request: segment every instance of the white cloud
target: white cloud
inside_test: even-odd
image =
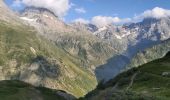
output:
[[[75,22],[86,24],[90,23],[89,20],[86,20],[82,18],[79,18],[72,21]]]
[[[118,17],[102,16],[96,16],[92,18],[91,23],[99,27],[101,27],[111,24],[121,24],[131,22],[137,22],[143,20],[145,18],[157,18],[157,19],[166,17],[170,17],[170,10],[161,8],[160,7],[156,7],[150,10],[147,10],[142,13],[138,15],[136,15],[132,18],[126,18],[122,19]]]
[[[69,10],[71,6],[69,2],[69,0],[21,0],[19,1],[21,2],[27,6],[31,6],[38,7],[46,8],[50,10],[56,14],[57,16],[62,17],[66,15],[68,10]],[[18,0],[16,0],[18,1],[20,0]]]
[[[86,13],[86,10],[83,8],[75,8],[75,11],[78,13]]]
[[[105,25],[112,24],[114,20],[114,22],[119,22],[120,19],[116,17],[115,18],[103,16],[96,16],[92,18],[92,23],[97,26],[100,27],[107,26]]]
[[[130,18],[120,19],[119,17],[115,17],[103,16],[96,16],[92,18],[91,23],[97,26],[97,27],[101,27],[111,24],[115,23],[113,24],[119,24],[129,22],[132,20]]]
[[[156,7],[151,10],[147,10],[145,11],[141,14],[134,17],[134,19],[138,19],[149,18],[157,18],[157,19],[166,17],[170,17],[170,10],[165,9],[158,7]]]

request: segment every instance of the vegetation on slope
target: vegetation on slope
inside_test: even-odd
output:
[[[104,84],[99,84],[97,88],[87,95],[86,96],[85,98],[89,100],[169,100],[170,98],[170,54],[169,52],[164,58],[156,60],[141,66],[138,68],[134,68],[125,72],[122,73],[112,80]]]
[[[74,97],[68,94],[63,91],[52,90],[47,88],[39,87],[35,87],[29,84],[23,82],[17,81],[0,81],[0,98],[1,96],[0,100],[64,100],[69,99],[71,100],[76,99]]]
[[[11,79],[24,81],[30,83],[34,85],[38,85],[44,86],[50,88],[65,90],[66,91],[73,94],[78,97],[83,95],[94,88],[95,85],[96,87],[96,81],[94,76],[91,72],[84,68],[80,66],[81,61],[77,58],[69,54],[61,48],[57,47],[56,45],[40,36],[36,34],[36,31],[30,27],[23,25],[24,26],[15,25],[15,23],[11,24],[1,21],[0,24],[0,79],[3,80],[11,80]],[[59,72],[59,74],[55,75],[54,74],[55,72]]]

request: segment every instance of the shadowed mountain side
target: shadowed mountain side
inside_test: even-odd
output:
[[[107,63],[103,65],[96,67],[95,72],[96,77],[98,81],[99,82],[103,81],[105,82],[111,79],[120,73],[120,72],[125,70],[126,66],[130,63],[132,58],[139,52],[145,50],[147,48],[152,47],[152,46],[160,43],[160,41],[153,41],[145,39],[143,39],[143,40],[134,46],[130,45],[129,45],[127,50],[122,54],[114,56],[108,60],[107,59]]]
[[[36,58],[32,59],[31,63],[29,68],[25,68],[20,72],[18,73],[19,77],[20,80],[33,84],[37,86],[42,86],[46,85],[44,83],[46,79],[51,78],[49,79],[54,79],[54,80],[58,79],[61,74],[60,67],[59,69],[60,65],[57,64],[55,60],[53,61],[48,61],[45,57],[41,56],[37,56]]]
[[[135,56],[136,57],[133,57],[130,63],[130,64],[127,65],[126,68],[129,69],[131,68],[140,66],[147,63],[148,62],[153,61],[156,57],[157,59],[160,58],[164,57],[167,52],[170,51],[170,39],[169,39],[165,41],[162,41],[161,43],[150,48],[148,48],[143,51],[138,52]]]
[[[47,61],[49,60],[45,60],[47,59],[42,56],[37,56],[34,60],[33,58],[33,63],[39,63],[40,65],[38,69],[38,71],[39,69],[41,73],[45,73],[47,75],[44,75],[50,78],[57,78],[58,76],[59,74],[60,76],[60,72],[61,73],[59,68],[58,67],[60,66],[55,63],[55,60],[52,62]]]
[[[0,81],[0,98],[1,96],[0,100],[73,100],[77,99],[75,97],[71,95],[66,93],[66,92],[61,90],[57,90],[41,87],[35,87],[31,85],[20,81],[14,80],[12,81]]]
[[[99,82],[103,81],[107,81],[111,78],[115,77],[118,73],[120,73],[121,70],[123,70],[125,65],[131,61],[128,60],[130,59],[125,56],[121,55],[116,55],[118,56],[115,56],[111,58],[108,60],[107,59],[107,63],[96,68],[95,70],[95,74],[98,81]]]

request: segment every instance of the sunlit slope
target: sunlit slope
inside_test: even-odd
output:
[[[38,35],[36,35],[36,31],[35,31],[30,27],[23,25],[24,26],[18,25],[12,25],[5,22],[1,21],[0,26],[0,79],[3,80],[8,80],[15,79],[24,81],[32,84],[38,86],[43,86],[55,89],[59,89],[64,90],[77,96],[81,96],[83,95],[95,87],[96,83],[95,77],[91,73],[91,72],[86,70],[86,69],[80,67],[80,63],[81,61],[77,58],[70,55],[62,49],[56,46],[56,45],[49,41]]]

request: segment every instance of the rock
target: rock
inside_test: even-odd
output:
[[[163,72],[162,75],[163,76],[167,77],[170,76],[170,72]]]

